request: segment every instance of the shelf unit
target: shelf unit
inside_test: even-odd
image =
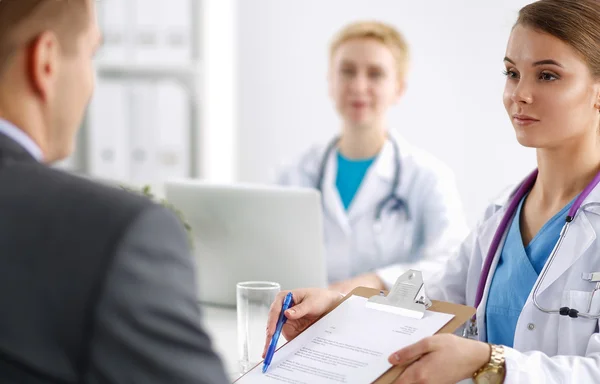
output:
[[[109,61],[100,59],[95,62],[97,84],[106,80],[127,82],[140,79],[152,81],[157,80],[173,80],[182,86],[187,92],[190,105],[189,130],[189,177],[201,177],[201,163],[200,148],[202,116],[201,98],[203,82],[202,59],[202,28],[200,24],[202,20],[202,0],[189,0],[192,11],[189,15],[191,57],[189,61],[181,64],[173,64],[157,61],[153,63],[145,60],[142,64],[128,61],[117,62],[113,60]],[[87,112],[77,138],[73,155],[55,166],[79,174],[89,175],[89,154],[88,137],[91,124]],[[133,6],[135,0],[117,0],[115,1],[129,2],[128,6]],[[168,3],[154,2],[164,7]],[[102,2],[98,2],[98,7],[102,7]],[[129,180],[117,180],[125,182]]]
[[[190,85],[189,81],[194,81],[201,73],[200,65],[196,63],[190,63],[189,65],[163,64],[150,65],[132,64],[104,63],[100,62],[96,67],[97,74],[101,77],[127,77],[150,78],[158,78],[162,77],[173,78],[183,81],[185,85]]]

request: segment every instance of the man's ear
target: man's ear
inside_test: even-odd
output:
[[[33,90],[41,98],[45,101],[51,98],[54,87],[56,81],[60,63],[61,50],[59,42],[55,33],[47,31],[37,36],[28,46],[26,54],[27,68],[27,75]]]

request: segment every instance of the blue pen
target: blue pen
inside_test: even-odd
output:
[[[276,348],[281,331],[283,326],[286,322],[287,318],[284,314],[285,311],[290,308],[293,304],[293,297],[291,292],[289,292],[284,299],[282,309],[279,317],[274,335],[273,335],[268,349],[265,357],[264,364],[262,371],[265,374],[270,364]]]

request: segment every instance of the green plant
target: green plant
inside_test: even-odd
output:
[[[126,190],[130,192],[141,194],[146,197],[155,202],[173,211],[178,217],[182,223],[187,233],[188,240],[189,244],[192,249],[194,248],[193,236],[192,229],[182,212],[164,198],[157,198],[151,190],[151,187],[148,185],[144,185],[141,190],[135,190],[128,187],[122,186],[121,187]]]

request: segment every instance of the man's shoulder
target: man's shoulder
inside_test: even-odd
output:
[[[4,169],[0,173],[0,179],[10,179],[9,186],[0,194],[8,195],[15,200],[26,199],[42,201],[46,204],[67,205],[76,206],[83,213],[87,210],[104,210],[108,212],[123,210],[130,212],[140,211],[147,207],[151,206],[153,202],[140,194],[133,193],[119,187],[101,183],[92,179],[35,163],[28,163]]]

